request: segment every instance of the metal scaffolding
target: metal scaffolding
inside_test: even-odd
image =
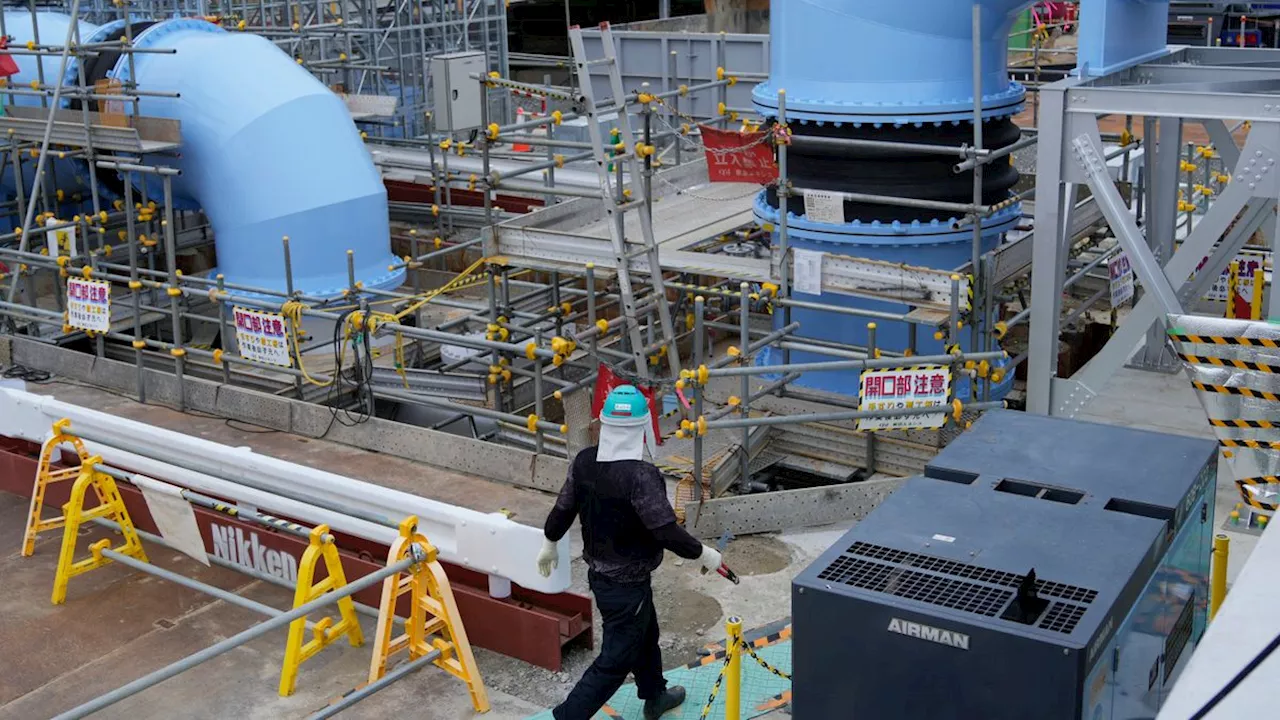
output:
[[[1042,410],[1044,375],[1055,367],[1058,332],[1103,301],[1107,266],[1122,246],[1093,230],[1117,217],[1118,206],[1099,188],[1054,217],[1038,202],[1036,230],[983,251],[981,221],[1016,201],[1034,202],[1036,187],[994,206],[981,202],[982,167],[1040,143],[1039,192],[1058,177],[1056,115],[1004,150],[984,148],[978,106],[973,140],[954,147],[789,136],[785,95],[766,139],[777,150],[779,198],[802,196],[787,173],[790,142],[926,151],[954,157],[956,173],[975,169],[973,202],[947,203],[845,193],[846,200],[954,211],[958,229],[973,232],[973,258],[962,267],[934,270],[829,254],[820,271],[822,293],[907,303],[909,312],[886,312],[795,298],[787,214],[770,233],[753,224],[749,194],[707,184],[699,124],[736,129],[748,115],[728,95],[762,74],[691,70],[695,37],[683,36],[658,74],[624,87],[623,109],[637,140],[616,151],[643,161],[608,185],[624,196],[630,187],[652,213],[657,252],[629,258],[627,274],[658,276],[666,292],[639,289],[625,302],[592,152],[579,116],[586,110],[581,89],[516,81],[506,72],[505,15],[496,3],[421,1],[400,4],[136,3],[130,10],[156,16],[200,14],[228,29],[266,35],[330,86],[356,96],[394,98],[395,113],[373,117],[348,100],[378,166],[392,191],[393,242],[408,277],[401,288],[375,291],[350,280],[339,297],[314,297],[295,291],[288,263],[279,289],[243,286],[207,274],[179,272],[178,254],[210,245],[211,230],[200,212],[177,210],[168,199],[173,171],[163,159],[181,145],[181,128],[134,122],[121,128],[85,103],[50,114],[65,98],[135,105],[149,90],[129,83],[99,88],[45,78],[33,88],[6,87],[4,165],[37,182],[18,183],[7,206],[15,231],[0,237],[0,258],[11,268],[1,308],[9,332],[92,349],[97,357],[133,361],[138,399],[145,401],[145,370],[158,369],[292,396],[334,408],[334,422],[362,422],[391,407],[416,406],[430,413],[432,428],[469,427],[472,436],[564,457],[580,445],[568,433],[576,394],[593,386],[600,368],[678,398],[663,432],[690,448],[693,463],[668,469],[690,478],[705,498],[754,489],[766,429],[824,432],[850,421],[917,414],[919,410],[866,410],[853,398],[807,391],[794,383],[803,372],[871,369],[923,364],[943,367],[977,387],[970,402],[946,407],[954,423],[926,442],[941,444],[977,412],[992,407],[993,363],[1006,357],[997,344],[1010,329],[1032,321],[1030,351],[1015,352],[1003,375],[1029,364],[1031,409]],[[1183,224],[1201,229],[1232,190],[1210,158],[1188,170],[1182,141],[1170,135],[1179,159],[1144,155],[1134,211],[1141,218],[1181,183]],[[473,76],[488,98],[477,130],[441,134],[429,123],[430,56],[467,47],[487,52],[489,73]],[[919,358],[917,348],[877,345],[873,330],[864,346],[800,338],[789,314],[795,308],[907,325],[917,333],[967,339],[969,351]],[[232,312],[237,307],[279,316],[290,329],[289,365],[268,364],[238,351]],[[871,431],[851,435],[838,459],[869,471],[913,472],[896,454],[919,434]],[[69,279],[110,282],[114,312],[109,331],[88,333],[65,318]],[[89,188],[62,188],[47,160],[69,158],[119,173],[127,192],[142,192],[142,203],[123,203],[88,176]],[[46,39],[12,52],[81,59],[100,51],[135,53],[128,30],[120,41],[87,47],[74,42],[75,22],[66,39]],[[1126,178],[1142,142],[1126,132],[1094,135],[1096,162],[1118,158]],[[93,0],[82,15],[100,21],[123,17],[121,7]],[[74,230],[80,241],[73,250],[54,250],[43,238]],[[1059,84],[1045,84],[1040,114],[1054,111]],[[681,375],[662,372],[661,355],[678,356]],[[1062,255],[1042,264],[1046,231]],[[1047,290],[1076,293],[1078,301],[1062,308]],[[1237,225],[1245,236],[1264,219],[1261,210]],[[824,362],[792,363],[796,351],[826,355]],[[756,365],[766,347],[777,351],[781,364]],[[517,103],[536,109],[517,118],[504,113]],[[1177,178],[1167,188],[1159,172],[1171,163]],[[24,108],[14,106],[18,96],[38,97]],[[660,309],[677,321],[664,331]],[[1215,136],[1227,168],[1230,150]],[[1035,255],[1036,282],[1027,282]]]

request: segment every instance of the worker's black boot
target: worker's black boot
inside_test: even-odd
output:
[[[681,686],[674,686],[667,688],[661,695],[646,700],[644,706],[644,720],[657,720],[665,713],[678,707],[684,702],[686,695],[685,689]]]

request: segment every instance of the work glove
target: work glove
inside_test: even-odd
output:
[[[720,568],[723,562],[721,553],[715,549],[705,545],[702,548],[702,552],[698,559],[703,569],[714,572]]]
[[[545,578],[549,577],[558,566],[558,551],[556,543],[544,538],[542,547],[538,555],[537,560],[538,569],[541,576]]]

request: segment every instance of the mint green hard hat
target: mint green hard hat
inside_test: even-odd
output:
[[[638,389],[631,385],[622,385],[613,389],[605,399],[600,416],[602,424],[623,426],[636,425],[648,421],[650,414],[647,399]]]

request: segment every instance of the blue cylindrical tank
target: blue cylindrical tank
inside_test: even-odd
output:
[[[767,115],[776,115],[778,89],[786,89],[788,118],[845,122],[914,122],[922,120],[969,120],[974,112],[972,3],[955,0],[907,0],[903,2],[870,2],[866,0],[773,0],[770,18],[770,77],[753,90],[753,102]],[[1032,3],[1028,0],[980,0],[983,107],[988,117],[1007,115],[1023,101],[1024,89],[1008,80],[1006,69],[1008,35],[1020,9]]]
[[[752,92],[755,105],[765,117],[778,117],[778,90],[786,90],[786,120],[794,136],[850,137],[956,145],[971,136],[975,93],[972,4],[946,0],[912,0],[896,3],[873,3],[860,0],[781,0],[771,3],[771,75]],[[848,203],[845,224],[810,221],[794,199],[788,211],[788,240],[793,248],[945,270],[957,269],[972,260],[973,228],[955,229],[956,218],[937,211],[913,211],[895,207]],[[957,179],[949,169],[959,158],[950,159],[932,176],[927,154],[906,159],[851,153],[847,161],[811,153],[792,162],[789,171],[794,187],[969,202],[973,195],[954,197]],[[989,137],[1000,134],[1008,144],[1018,135],[1007,119],[1022,108],[1025,90],[1009,80],[1006,68],[1008,34],[1018,12],[1029,0],[981,0],[982,113]],[[865,346],[869,318],[793,308],[790,319],[800,323],[799,337]],[[795,299],[883,312],[906,313],[910,305],[835,294],[809,295],[794,293]],[[993,249],[1020,218],[1021,208],[1016,203],[981,222],[982,253]],[[830,392],[858,394],[858,372],[805,373],[797,384]],[[879,349],[900,352],[912,345],[908,324],[877,321],[876,344]],[[776,227],[781,218],[776,194],[766,190],[756,199],[755,214],[759,222]],[[916,354],[941,354],[944,343],[934,338],[932,328],[919,327],[914,344]],[[1002,180],[994,186],[984,185],[984,203],[1003,201],[1016,174],[1004,167]],[[812,362],[830,358],[792,351],[791,362]],[[1009,389],[1013,379],[1007,376],[992,392],[997,398]],[[780,352],[763,353],[761,363],[779,362]],[[959,397],[968,396],[967,381],[957,387]],[[967,349],[969,333],[966,329],[958,341]],[[987,171],[988,184],[1000,172]]]
[[[294,289],[309,295],[337,296],[348,286],[347,249],[354,252],[356,279],[371,288],[395,287],[403,280],[403,271],[388,270],[396,261],[389,248],[390,236],[385,189],[343,101],[268,40],[252,34],[229,33],[201,19],[171,19],[138,30],[133,44],[140,48],[173,48],[174,54],[134,54],[136,85],[147,90],[178,93],[176,98],[143,97],[139,110],[142,115],[175,119],[181,123],[183,143],[179,156],[164,162],[183,171],[172,183],[176,207],[202,209],[214,228],[218,267],[229,282],[280,290],[286,288],[282,236],[290,237]],[[42,41],[60,44],[68,19],[55,13],[38,13],[37,20]],[[81,23],[81,43],[95,42],[119,32],[122,25],[118,22],[98,27]],[[9,31],[19,43],[27,41],[18,32],[30,26],[26,10],[6,13]],[[122,57],[105,75],[123,81],[130,81],[128,60]],[[160,182],[149,176],[148,195],[160,198]],[[46,77],[52,79],[58,63],[45,60]],[[72,66],[65,77],[75,79],[77,70]],[[28,82],[31,78],[19,75],[13,82]],[[29,62],[22,73],[35,69]]]

